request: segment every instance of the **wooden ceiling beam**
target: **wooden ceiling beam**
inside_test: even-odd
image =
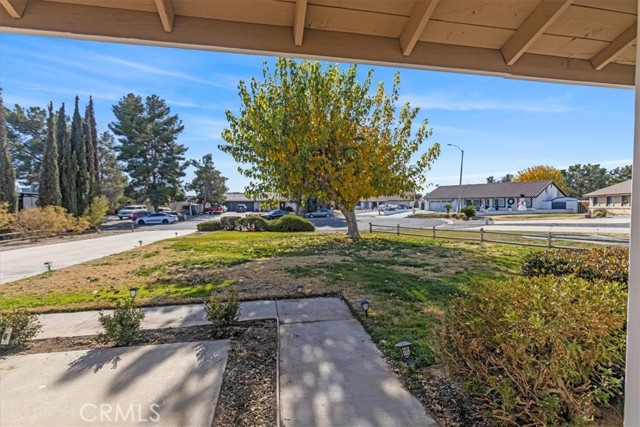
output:
[[[172,0],[154,0],[162,23],[163,28],[165,32],[169,33],[173,31],[173,27],[175,15]]]
[[[543,0],[541,4],[530,14],[516,32],[504,45],[501,50],[507,65],[512,66],[544,32],[571,4],[573,0]]]
[[[293,25],[293,34],[294,42],[295,46],[302,46],[303,40],[305,23],[307,6],[307,0],[297,0],[295,6],[294,18]]]
[[[637,37],[637,23],[634,23],[613,41],[594,56],[591,60],[591,62],[596,70],[601,70],[616,58],[619,54],[636,41]]]
[[[0,0],[0,3],[11,17],[15,19],[21,18],[24,12],[28,0]]]
[[[595,70],[590,60],[525,53],[514,66],[507,66],[500,50],[429,42],[424,41],[417,44],[410,56],[404,56],[398,46],[398,37],[385,37],[306,28],[304,35],[304,46],[294,46],[291,34],[291,27],[256,24],[180,16],[180,24],[167,34],[157,23],[158,13],[76,5],[45,1],[29,2],[29,11],[20,19],[12,19],[4,9],[0,7],[0,31],[4,32],[147,45],[264,55],[284,56],[428,70],[463,72],[514,78],[633,88],[635,83],[635,66],[613,63],[600,71]]]
[[[417,0],[410,16],[399,38],[400,43],[403,55],[407,56],[411,54],[428,21],[433,13],[439,1],[440,0]]]

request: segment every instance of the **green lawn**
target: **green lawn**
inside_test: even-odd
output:
[[[472,287],[480,281],[495,280],[517,273],[523,255],[531,250],[523,247],[435,240],[422,237],[381,234],[364,234],[362,239],[355,243],[338,234],[300,233],[263,233],[216,232],[203,235],[191,236],[160,242],[120,254],[2,286],[0,290],[0,309],[25,308],[39,312],[111,307],[113,299],[128,296],[128,286],[140,286],[138,301],[145,305],[196,302],[213,293],[224,295],[235,286],[241,299],[282,298],[298,297],[294,291],[295,283],[302,283],[305,287],[305,296],[339,294],[347,301],[381,350],[391,357],[396,357],[394,343],[404,340],[411,341],[419,366],[434,362],[430,344],[433,331],[451,297]],[[367,297],[371,302],[369,317],[365,317],[358,304],[361,297]]]

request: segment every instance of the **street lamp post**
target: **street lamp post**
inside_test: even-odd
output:
[[[448,144],[448,146],[452,146],[458,148],[461,152],[461,158],[460,173],[459,184],[457,202],[457,207],[456,212],[460,212],[461,197],[463,167],[464,154],[464,150],[458,146],[454,144]]]

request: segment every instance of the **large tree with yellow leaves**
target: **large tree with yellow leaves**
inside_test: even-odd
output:
[[[551,166],[545,165],[537,165],[518,172],[517,176],[512,180],[515,182],[523,182],[536,181],[553,180],[558,187],[564,191],[567,191],[567,185],[562,171]]]
[[[399,91],[399,74],[395,75],[393,86],[388,93],[381,82],[372,90],[373,71],[369,69],[363,81],[358,80],[357,67],[353,65],[345,69],[336,64],[323,67],[319,62],[297,61],[282,58],[277,61],[272,71],[266,64],[260,80],[253,78],[248,85],[242,80],[239,85],[241,104],[239,115],[226,111],[229,124],[222,134],[225,143],[220,146],[221,150],[230,154],[241,164],[239,171],[252,180],[246,192],[258,196],[274,194],[292,198],[303,196],[332,201],[345,217],[348,227],[348,236],[356,240],[359,235],[354,209],[359,200],[380,196],[400,194],[417,189],[424,181],[425,173],[441,151],[438,143],[425,150],[420,150],[422,143],[432,134],[425,119],[415,129],[411,127],[419,111],[408,104],[398,107]]]

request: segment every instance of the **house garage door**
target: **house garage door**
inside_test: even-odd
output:
[[[445,205],[450,204],[450,202],[444,201],[429,201],[429,206],[428,210],[440,212],[441,211],[446,211],[445,206]]]

